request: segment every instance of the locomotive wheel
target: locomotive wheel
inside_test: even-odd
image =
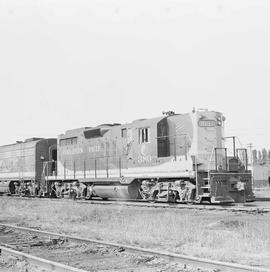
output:
[[[77,197],[76,192],[72,192],[74,191],[70,192],[70,198],[74,200],[78,199],[77,198],[76,195]]]
[[[178,192],[174,192],[172,197],[171,200],[172,198],[172,203],[177,203],[177,201],[179,198],[179,193]]]
[[[145,200],[149,200],[150,198],[150,194],[144,192],[140,189],[139,188],[139,193],[142,199]]]
[[[155,203],[157,200],[158,191],[154,191],[151,197],[150,195],[149,198],[148,197],[150,203]]]
[[[92,195],[90,193],[87,189],[87,188],[88,187],[84,188],[82,195],[85,200],[91,200],[92,199]]]

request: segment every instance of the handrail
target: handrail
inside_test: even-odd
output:
[[[212,161],[213,153],[214,155],[215,146],[213,145],[211,153],[210,158],[208,161],[208,165],[207,170],[209,176],[210,170],[210,166]]]

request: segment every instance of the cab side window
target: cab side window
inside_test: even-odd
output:
[[[124,128],[122,129],[121,130],[121,137],[123,138],[127,138],[127,130],[128,129]]]
[[[150,128],[140,128],[139,131],[139,144],[143,143],[147,143],[150,142]]]

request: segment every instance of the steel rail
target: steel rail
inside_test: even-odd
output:
[[[71,201],[77,203],[83,204],[104,205],[114,205],[132,207],[137,207],[154,208],[182,210],[184,209],[191,210],[196,210],[219,211],[239,212],[248,213],[270,213],[270,207],[259,207],[237,206],[239,205],[231,206],[221,206],[215,205],[208,204],[210,205],[196,204],[186,204],[176,203],[178,204],[170,203],[163,203],[159,202],[154,204],[141,201],[127,200],[105,200],[107,201],[96,199],[98,200],[76,200],[61,198],[57,199],[53,198],[40,198],[24,197],[10,196],[12,197],[5,196],[1,196],[4,198],[13,198],[17,199],[22,200],[30,199],[36,201],[40,200],[43,201],[57,201],[55,202],[64,201],[68,202]]]
[[[86,272],[88,271],[76,268],[66,265],[56,262],[45,259],[28,254],[15,250],[6,247],[0,246],[0,255],[4,254],[9,255],[15,256],[21,258],[26,261],[38,266],[49,270],[49,271],[60,272]]]
[[[187,263],[194,266],[214,269],[218,269],[223,272],[229,272],[233,271],[238,272],[248,271],[259,272],[270,272],[270,269],[244,265],[240,264],[217,261],[208,259],[195,257],[173,253],[165,251],[161,251],[153,249],[147,249],[128,245],[93,239],[88,239],[81,237],[62,234],[52,232],[37,230],[36,229],[23,227],[0,223],[0,226],[31,232],[46,235],[65,238],[71,240],[78,242],[99,244],[119,248],[123,248],[129,251],[140,253],[149,254],[168,259],[175,262]]]

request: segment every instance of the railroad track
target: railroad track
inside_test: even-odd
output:
[[[15,250],[11,249],[8,247],[0,246],[0,255],[11,255],[20,258],[24,261],[33,265],[37,267],[41,267],[47,269],[48,271],[61,272],[86,272],[88,271],[76,268],[66,265],[56,262],[41,258]]]
[[[157,203],[151,203],[143,201],[133,200],[106,200],[106,201],[98,199],[92,200],[83,200],[79,199],[75,200],[62,198],[58,199],[52,198],[37,198],[29,197],[7,196],[1,196],[1,198],[12,198],[20,200],[30,199],[34,201],[36,200],[47,201],[65,201],[67,202],[72,201],[76,201],[76,203],[92,205],[113,205],[117,206],[138,207],[150,208],[163,209],[170,209],[179,210],[183,209],[194,210],[220,211],[240,212],[245,213],[255,214],[262,213],[270,213],[270,207],[253,207],[238,205],[239,204],[222,206],[217,205],[205,204],[180,204],[156,202]]]
[[[243,265],[224,262],[217,261],[189,256],[172,253],[164,251],[160,251],[151,249],[148,249],[121,244],[92,239],[86,239],[82,237],[68,235],[45,231],[35,229],[11,225],[9,224],[0,224],[0,228],[7,228],[13,230],[18,230],[24,232],[33,233],[41,235],[46,235],[50,237],[55,237],[58,239],[60,238],[68,240],[85,244],[96,244],[106,246],[140,254],[153,255],[165,259],[169,260],[171,262],[178,262],[190,265],[197,267],[202,268],[212,269],[212,271],[229,272],[233,271],[237,272],[243,271],[266,272],[270,272],[270,269]],[[0,249],[11,254],[19,254],[18,252],[7,248],[0,247]],[[58,263],[52,263],[51,264],[49,260],[49,265],[53,265],[56,267]],[[66,270],[69,271],[78,271],[82,272],[84,270]],[[43,262],[44,260],[37,259],[38,262]],[[33,256],[32,259],[37,260]],[[62,266],[58,266],[60,270]],[[28,256],[24,255],[23,256],[28,258]],[[73,269],[72,267],[69,269]]]

